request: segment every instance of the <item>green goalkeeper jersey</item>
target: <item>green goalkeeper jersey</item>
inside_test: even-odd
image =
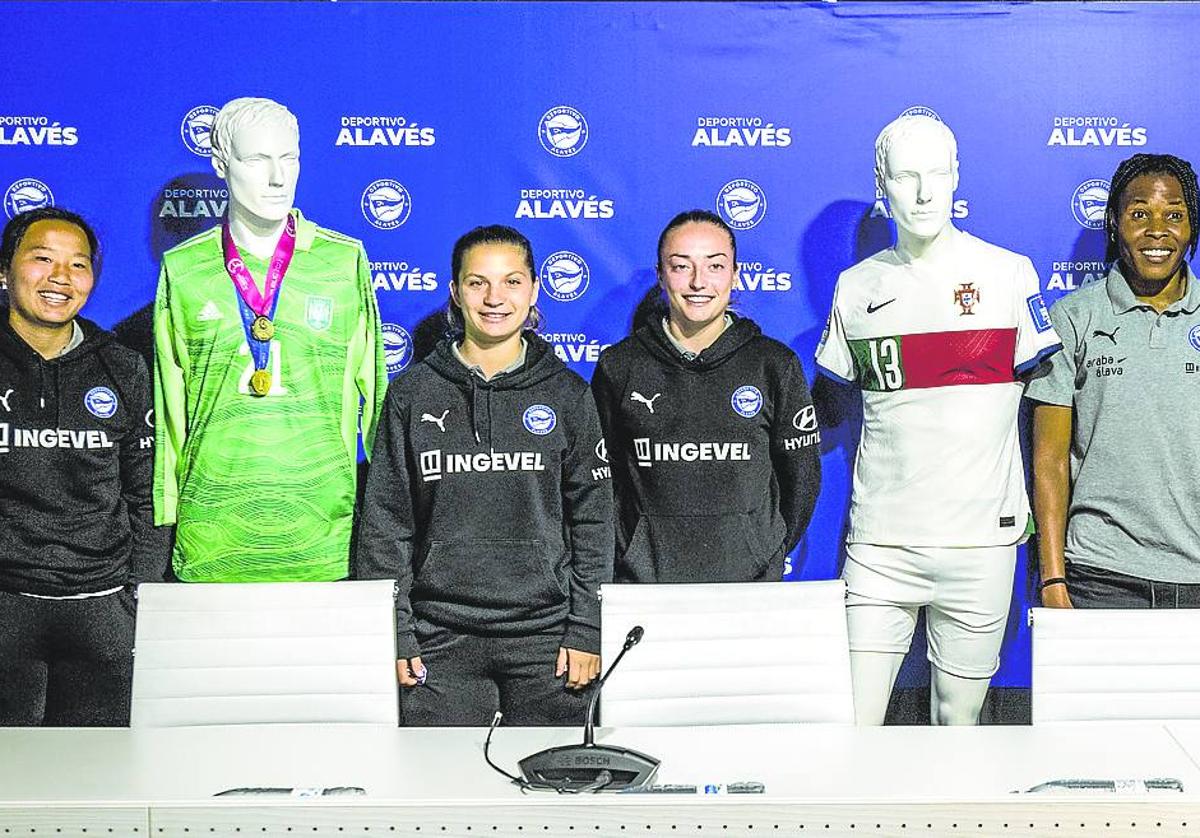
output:
[[[379,319],[366,254],[358,241],[319,227],[296,213],[297,246],[279,292],[267,369],[273,378],[267,396],[253,396],[248,383],[254,370],[239,311],[237,291],[223,263],[220,225],[189,240],[164,254],[155,307],[155,524],[177,524],[173,563],[177,576],[186,581],[329,581],[346,577],[355,500],[360,404],[363,447],[368,454],[387,384]],[[261,290],[268,263],[245,252],[241,255]]]

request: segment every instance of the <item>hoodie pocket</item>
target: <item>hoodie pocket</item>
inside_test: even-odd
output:
[[[696,516],[645,515],[640,518],[624,554],[618,562],[618,581],[673,583],[692,582],[776,581],[763,578],[782,540],[782,533],[776,538],[769,511],[761,510],[755,512]]]
[[[559,580],[554,571],[559,563],[542,540],[486,539],[471,539],[451,542],[432,542],[415,581],[413,596],[475,607],[495,608],[522,612],[536,610],[564,602],[568,595],[564,580]]]

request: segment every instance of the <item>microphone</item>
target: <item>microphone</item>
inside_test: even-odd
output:
[[[534,787],[554,789],[560,791],[584,791],[615,790],[645,785],[652,780],[660,764],[658,759],[634,750],[611,745],[595,745],[594,740],[594,716],[601,689],[627,652],[641,641],[645,631],[642,626],[635,626],[628,633],[620,653],[594,687],[589,701],[582,744],[549,748],[525,757],[518,764],[526,784]]]

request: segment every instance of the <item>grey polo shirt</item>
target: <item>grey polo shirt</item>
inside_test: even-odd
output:
[[[1025,396],[1040,403],[1073,407],[1074,421],[1070,454],[1071,493],[1065,549],[1067,560],[1157,581],[1200,583],[1200,326],[1200,284],[1189,269],[1184,296],[1161,314],[1135,297],[1115,264],[1104,281],[1083,287],[1059,300],[1049,314],[1064,346],[1029,384]]]

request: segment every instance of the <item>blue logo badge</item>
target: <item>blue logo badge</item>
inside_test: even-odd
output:
[[[527,408],[523,415],[523,423],[526,430],[533,434],[540,436],[548,434],[555,428],[557,421],[555,411],[547,405],[535,404]]]
[[[98,418],[105,419],[112,417],[118,409],[118,400],[116,395],[110,388],[99,386],[89,390],[84,397],[84,404],[88,411]]]
[[[1052,325],[1048,312],[1041,294],[1037,293],[1027,298],[1027,305],[1032,321],[1037,332],[1042,333],[1050,329]]]
[[[926,116],[941,122],[942,120],[939,114],[931,108],[921,105],[917,105],[907,108],[901,112],[900,117],[921,116]]]
[[[734,391],[731,398],[731,405],[735,412],[744,417],[751,418],[759,413],[763,405],[763,398],[761,392],[755,387],[751,385],[743,385]]]
[[[394,375],[405,369],[411,363],[413,356],[413,343],[410,334],[399,325],[385,322],[381,324],[380,328],[383,340],[385,363],[389,375]]]
[[[1080,184],[1076,189],[1072,197],[1072,211],[1076,221],[1084,228],[1096,230],[1103,229],[1105,213],[1109,196],[1110,186],[1110,181],[1103,179],[1090,179]]]
[[[1192,348],[1200,352],[1200,325],[1196,325],[1191,328],[1188,334],[1188,341]]]
[[[211,105],[200,105],[190,110],[183,118],[180,129],[182,139],[187,149],[195,155],[203,157],[211,157],[212,153],[211,138],[211,132],[218,109]]]
[[[564,250],[553,253],[544,260],[539,270],[539,277],[545,292],[553,299],[560,302],[570,302],[582,296],[587,289],[590,281],[590,272],[587,264],[583,258],[573,252]]]
[[[539,121],[539,137],[542,147],[548,152],[559,157],[570,157],[580,152],[587,143],[589,136],[588,124],[581,112],[570,106],[557,106],[547,111]]]
[[[29,211],[54,206],[54,197],[48,185],[39,180],[31,178],[25,178],[16,181],[10,185],[4,195],[3,201],[5,212],[10,220],[17,215]]]
[[[753,228],[763,220],[766,210],[766,201],[765,194],[759,185],[749,179],[735,179],[725,184],[717,194],[717,212],[733,229],[742,230]]]
[[[360,208],[367,221],[377,228],[383,230],[391,230],[404,224],[408,219],[411,209],[411,198],[407,189],[400,183],[392,179],[378,179],[369,184],[364,190],[360,199]]]

